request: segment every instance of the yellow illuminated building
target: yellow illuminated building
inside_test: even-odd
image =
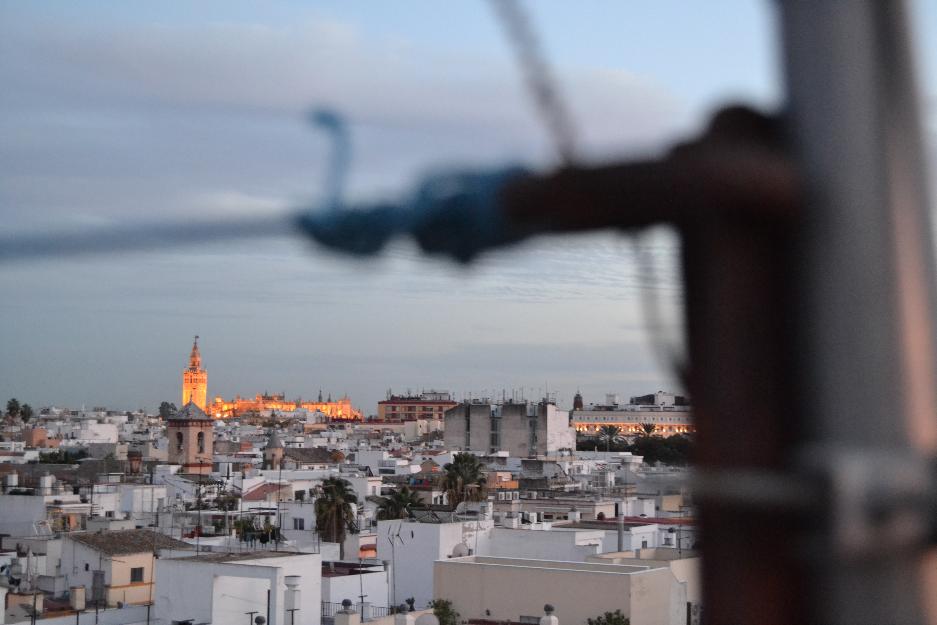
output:
[[[324,401],[320,390],[318,401],[286,401],[284,394],[259,394],[252,398],[243,398],[237,395],[233,400],[227,401],[217,395],[209,405],[207,399],[207,373],[201,366],[201,358],[197,342],[199,337],[195,336],[189,360],[189,365],[183,372],[182,405],[186,406],[190,401],[214,419],[226,419],[253,414],[267,416],[274,412],[281,413],[304,409],[310,412],[320,412],[327,416],[330,421],[363,421],[362,413],[353,407],[350,398],[344,396],[334,401],[330,396]]]
[[[686,408],[670,409],[648,408],[640,410],[589,410],[575,410],[570,413],[570,425],[578,432],[589,434],[597,434],[603,426],[618,426],[624,436],[639,434],[645,431],[645,424],[654,425],[654,433],[665,437],[677,434],[695,434],[695,425],[690,410]]]
[[[182,407],[191,402],[198,406],[201,410],[206,411],[207,398],[207,371],[201,368],[201,359],[197,341],[199,337],[195,335],[189,361],[189,365],[183,372],[182,397]]]
[[[214,398],[211,408],[211,416],[216,419],[227,419],[254,413],[264,415],[274,413],[292,412],[299,409],[304,409],[311,412],[317,411],[323,413],[332,421],[362,421],[362,413],[353,407],[350,398],[345,396],[333,401],[330,397],[324,401],[320,393],[317,401],[288,401],[283,394],[269,394],[257,395],[253,398],[243,398],[237,395],[232,401],[225,401],[220,395]]]

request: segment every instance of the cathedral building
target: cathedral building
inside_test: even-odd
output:
[[[225,400],[219,396],[215,397],[211,406],[211,415],[217,419],[226,419],[253,414],[268,416],[274,413],[289,413],[301,409],[310,412],[319,412],[325,415],[331,421],[363,421],[363,415],[358,409],[354,408],[349,397],[345,396],[333,400],[331,396],[323,400],[321,391],[317,401],[287,400],[284,394],[259,394],[252,398],[237,396],[232,400]]]
[[[183,371],[182,396],[182,405],[187,406],[190,402],[214,419],[227,419],[254,414],[268,417],[273,413],[292,412],[301,409],[311,412],[319,412],[325,415],[329,421],[363,421],[363,415],[358,409],[354,408],[349,397],[345,396],[333,400],[331,394],[324,400],[320,389],[317,401],[287,400],[284,394],[259,394],[252,398],[244,398],[237,396],[232,400],[225,400],[219,396],[209,403],[207,397],[207,372],[202,367],[198,341],[199,337],[195,336],[189,359],[189,366]]]
[[[189,365],[183,372],[182,399],[182,406],[185,406],[191,402],[198,406],[202,411],[206,411],[207,399],[207,372],[201,366],[201,359],[197,341],[199,337],[195,336],[189,360]]]

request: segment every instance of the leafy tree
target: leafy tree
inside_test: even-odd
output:
[[[438,620],[440,625],[458,625],[460,621],[460,616],[458,612],[454,610],[451,601],[443,599],[435,599],[430,601],[429,605]]]
[[[170,402],[162,401],[159,407],[159,415],[161,419],[165,420],[169,418],[175,414],[178,410],[175,404]]]
[[[621,434],[621,427],[614,425],[604,425],[599,428],[598,439],[599,440],[605,443],[607,454],[610,450],[612,443],[620,443],[624,442],[624,438]]]
[[[606,612],[602,615],[595,618],[587,618],[587,625],[630,625],[630,619],[625,617],[619,609],[617,609],[613,612]]]
[[[337,542],[340,546],[340,557],[344,559],[344,549],[343,545],[347,530],[354,520],[351,503],[357,504],[357,497],[348,481],[337,477],[330,477],[323,481],[321,488],[321,493],[315,501],[316,526],[320,536],[327,542]]]
[[[220,510],[227,511],[233,511],[238,509],[239,505],[239,498],[237,495],[229,494],[219,496],[215,500],[215,504]]]
[[[463,501],[481,501],[485,496],[486,479],[484,475],[484,467],[477,457],[468,453],[459,453],[454,456],[452,463],[445,464],[443,468],[444,472],[443,485],[447,492],[449,504],[454,507]]]
[[[692,456],[693,448],[692,440],[684,435],[674,435],[669,437],[651,436],[641,436],[636,439],[627,449],[636,455],[644,456],[644,462],[652,464],[659,463],[670,465],[683,466],[687,464]]]
[[[20,410],[20,418],[24,423],[29,421],[34,415],[34,409],[28,404],[23,404]]]
[[[411,490],[409,486],[404,485],[398,490],[386,497],[382,497],[378,507],[378,518],[383,520],[408,518],[412,516],[412,509],[422,507],[424,507],[417,493]]]
[[[641,426],[642,434],[646,436],[650,436],[654,434],[657,428],[657,425],[653,423],[642,423]]]
[[[88,456],[87,452],[84,449],[70,450],[57,449],[53,451],[39,454],[38,464],[72,464],[79,460]]]
[[[18,417],[21,411],[21,406],[18,400],[12,397],[7,403],[6,407],[8,415],[12,417]]]

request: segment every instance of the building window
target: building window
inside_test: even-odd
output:
[[[528,423],[529,427],[528,442],[528,449],[531,454],[536,453],[538,444],[537,427],[537,418],[531,418]]]
[[[293,518],[293,529],[296,530],[303,530],[305,529],[304,524],[304,519],[302,518]]]
[[[131,568],[130,575],[130,579],[131,583],[140,583],[144,581],[144,567],[135,567]]]
[[[182,451],[183,449],[183,436],[182,432],[177,432],[176,435],[177,451]]]
[[[467,450],[471,448],[471,422],[470,411],[468,406],[466,406],[465,423],[465,437],[464,446]]]
[[[197,444],[199,453],[205,453],[205,436],[204,432],[199,432],[197,435]]]
[[[492,453],[501,449],[501,418],[493,416],[490,419],[490,446]]]

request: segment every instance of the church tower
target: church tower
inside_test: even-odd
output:
[[[201,359],[197,341],[199,337],[196,334],[190,356],[189,365],[183,372],[182,399],[182,406],[186,406],[190,402],[199,407],[202,411],[206,411],[207,387],[207,373],[201,366]]]
[[[170,464],[181,465],[180,473],[187,474],[207,475],[211,473],[213,461],[213,420],[191,401],[174,415],[167,419],[167,435],[169,440],[168,459]]]

